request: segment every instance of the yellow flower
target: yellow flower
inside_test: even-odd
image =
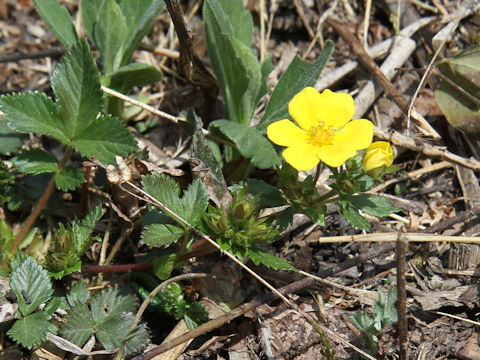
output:
[[[368,148],[364,156],[363,163],[363,170],[368,173],[370,173],[377,169],[383,169],[387,167],[391,166],[394,160],[394,155],[393,150],[389,142],[383,141],[378,141],[371,144]]]
[[[307,87],[293,97],[289,104],[289,113],[300,127],[289,120],[285,119],[270,124],[267,128],[267,137],[277,145],[288,147],[281,154],[289,164],[296,169],[305,171],[313,168],[321,161],[332,167],[339,167],[355,154],[357,150],[365,149],[372,143],[374,125],[366,119],[351,120],[355,110],[353,98],[349,94],[343,93],[335,93],[327,89],[320,93],[311,87]]]

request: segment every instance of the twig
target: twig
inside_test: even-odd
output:
[[[61,47],[54,48],[32,52],[24,53],[18,52],[11,54],[4,55],[0,55],[0,63],[13,62],[29,59],[36,59],[48,57],[57,57],[63,55],[65,51],[65,48]]]
[[[397,90],[374,61],[368,54],[357,38],[349,29],[349,27],[330,18],[329,17],[328,22],[349,44],[352,50],[356,55],[360,63],[384,89],[387,96],[391,98],[405,115],[407,115],[408,103],[404,96]],[[418,122],[419,129],[423,129],[426,134],[435,138],[441,138],[438,134],[424,118],[418,113],[414,112],[412,117]]]
[[[407,315],[406,282],[405,274],[406,272],[406,260],[408,245],[408,240],[399,233],[397,240],[397,304],[396,304],[398,316],[397,329],[397,336],[399,347],[399,360],[407,360],[408,330]]]
[[[315,242],[322,243],[333,243],[356,242],[396,242],[399,234],[395,232],[388,232],[386,233],[380,233],[364,234],[340,236],[319,237]],[[409,242],[441,242],[464,243],[473,243],[480,244],[480,237],[473,237],[451,236],[437,235],[426,233],[427,229],[420,233],[401,233]]]
[[[446,229],[451,227],[456,224],[465,222],[468,219],[472,217],[476,217],[480,215],[480,207],[475,207],[468,210],[464,211],[457,215],[451,218],[445,220],[435,225],[433,225],[426,229],[419,232],[429,234],[438,233]]]
[[[278,298],[277,294],[271,293],[257,299],[253,300],[234,309],[228,313],[212,320],[202,325],[175,339],[165,343],[143,354],[137,356],[131,360],[148,360],[187,341],[219,327],[252,310],[263,304],[268,303]],[[317,276],[323,278],[329,277],[359,264],[370,260],[395,249],[395,244],[388,244],[388,245],[369,251],[354,258],[349,259],[343,262],[321,272]],[[278,291],[285,295],[298,291],[315,283],[316,279],[306,278],[281,287]]]
[[[427,143],[418,141],[411,137],[408,137],[396,131],[389,131],[380,129],[376,126],[374,132],[376,137],[390,142],[396,145],[404,147],[411,150],[423,153],[424,155],[447,160],[477,171],[480,171],[480,162],[473,158],[465,158],[450,152],[443,147],[435,146]]]

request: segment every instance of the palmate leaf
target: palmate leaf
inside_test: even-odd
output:
[[[130,327],[135,315],[131,313],[121,313],[115,316],[109,316],[99,325],[97,329],[96,336],[98,340],[106,350],[119,348],[123,345],[124,340],[128,335],[130,331]]]
[[[52,100],[44,94],[39,92],[27,92],[0,96],[0,110],[4,113],[3,117],[8,123],[9,127],[20,132],[34,132],[43,135],[48,135],[53,137],[64,144],[68,144],[69,140],[65,133],[65,129],[64,124],[56,107]]]
[[[265,266],[269,267],[275,270],[295,270],[295,267],[285,260],[277,257],[269,252],[260,248],[256,247],[252,247],[248,249],[248,255],[255,265],[261,264]]]
[[[55,182],[57,189],[65,192],[76,189],[79,185],[85,182],[84,174],[82,170],[74,165],[68,165],[61,169],[60,173],[57,174],[55,178]]]
[[[52,284],[45,270],[31,257],[27,257],[12,273],[10,277],[10,287],[17,297],[19,309],[22,315],[25,316],[31,313],[39,307],[43,303],[49,300],[53,292]]]
[[[134,329],[129,332],[125,338],[124,343],[124,347],[125,351],[124,352],[126,356],[138,353],[140,351],[145,348],[145,347],[149,342],[149,338],[150,338],[147,327],[144,323],[137,325]]]
[[[99,205],[86,215],[82,221],[74,220],[72,224],[72,232],[74,248],[78,256],[81,256],[87,249],[90,244],[91,240],[91,235],[95,227],[96,223],[100,220],[103,215],[103,211],[101,206]]]
[[[112,288],[105,289],[94,294],[91,300],[91,310],[94,322],[98,324],[104,322],[107,318],[119,316],[121,313],[134,312],[138,308],[137,299],[134,295],[120,295],[118,287],[110,287]]]
[[[38,313],[31,314],[21,319],[17,320],[7,334],[16,342],[29,349],[30,349],[34,346],[38,345],[45,341],[47,333],[51,333],[56,334],[57,328],[52,324],[47,321],[52,317],[45,312],[36,312]]]
[[[73,138],[79,133],[83,131],[96,117],[98,113],[102,110],[103,102],[102,98],[103,94],[100,88],[100,81],[98,72],[92,55],[86,39],[81,39],[66,54],[54,69],[51,79],[52,87],[59,106],[60,113],[65,127],[64,133],[69,139]]]
[[[363,211],[369,215],[378,217],[382,217],[390,215],[391,213],[399,211],[398,208],[390,204],[386,198],[374,195],[366,194],[362,194],[358,195],[348,195],[343,198],[349,202],[355,207]]]
[[[185,230],[173,225],[169,224],[153,224],[146,226],[141,235],[142,239],[142,243],[150,246],[161,247],[166,247],[170,245],[179,239],[185,232]]]
[[[87,301],[89,297],[88,284],[84,281],[77,281],[77,282],[73,284],[67,296],[68,305],[73,306],[76,304],[83,304]]]
[[[77,35],[71,17],[66,8],[60,5],[58,0],[34,0],[34,4],[37,11],[42,18],[51,30],[64,45],[68,48],[74,44],[77,40]]]
[[[60,334],[68,340],[81,347],[83,346],[93,333],[95,324],[91,313],[87,305],[77,303],[76,305],[72,306],[66,315],[65,319],[60,328]]]
[[[97,157],[101,161],[110,164],[116,163],[115,156],[126,156],[137,149],[137,144],[133,135],[118,118],[108,116],[101,116],[96,119],[87,127],[81,133],[77,134],[73,143],[74,148],[80,152],[84,156],[88,157],[93,156]]]

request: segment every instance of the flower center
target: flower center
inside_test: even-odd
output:
[[[331,126],[327,127],[324,121],[319,121],[317,125],[311,127],[308,131],[307,138],[308,136],[308,142],[313,145],[320,147],[332,143],[333,139],[335,135],[335,130],[331,128]]]

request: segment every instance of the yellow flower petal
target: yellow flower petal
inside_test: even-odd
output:
[[[353,98],[348,93],[335,93],[327,89],[320,93],[311,87],[307,87],[293,97],[289,104],[289,112],[292,117],[303,129],[307,130],[323,121],[326,126],[335,129],[339,128],[346,124],[353,116],[355,109]]]
[[[285,119],[270,124],[267,128],[267,137],[273,142],[278,145],[283,146],[300,146],[306,144],[307,140],[307,132],[301,129],[289,120]]]
[[[323,162],[329,166],[333,167],[337,167],[343,165],[349,158],[353,157],[356,153],[356,149],[350,146],[346,146],[343,144],[334,144],[332,145],[328,145],[321,147],[318,151],[318,155]]]
[[[307,171],[315,167],[320,161],[320,159],[317,154],[318,148],[309,144],[302,145],[304,146],[290,147],[282,152],[282,155],[287,162],[293,167],[297,170],[302,171]]]
[[[335,134],[334,143],[343,145],[353,148],[353,150],[358,150],[367,148],[371,143],[373,138],[373,134],[374,128],[373,123],[368,120],[362,119],[358,119],[349,122],[343,127]]]
[[[377,172],[381,173],[382,169],[391,166],[394,160],[394,155],[393,150],[389,142],[382,141],[377,141],[370,145],[365,153],[363,161],[363,168],[366,173],[375,172],[378,168]]]

